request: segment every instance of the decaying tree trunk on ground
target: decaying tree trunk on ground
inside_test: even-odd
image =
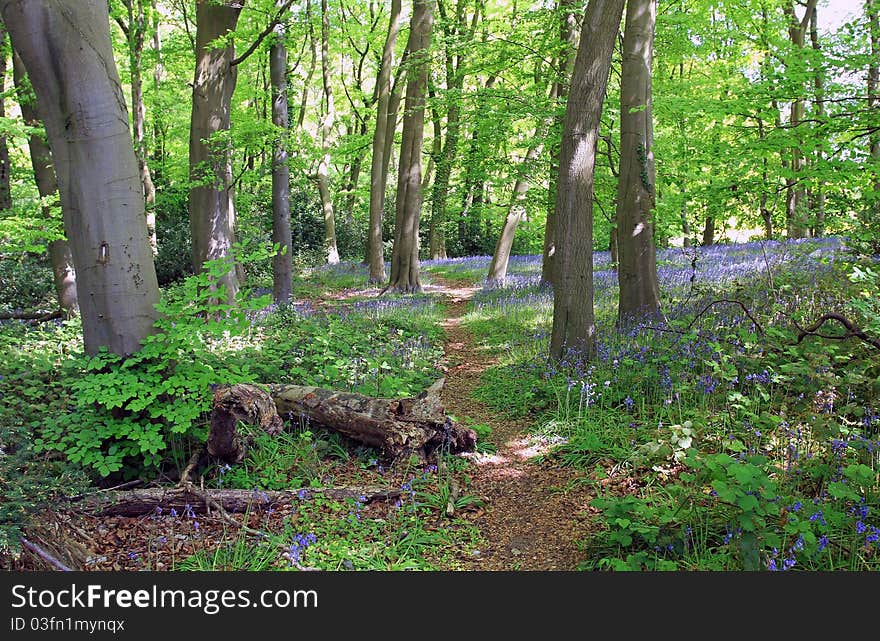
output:
[[[215,391],[208,447],[209,454],[226,462],[238,462],[245,456],[247,440],[235,431],[238,421],[258,425],[271,434],[279,433],[283,426],[282,418],[307,421],[312,424],[332,430],[361,443],[379,449],[386,458],[393,460],[412,454],[428,458],[439,451],[458,452],[473,450],[477,441],[475,431],[454,425],[446,413],[439,398],[442,379],[417,398],[385,399],[307,386],[287,385],[271,385],[267,391],[252,385],[239,385],[220,387]]]
[[[219,506],[227,512],[236,513],[273,508],[289,503],[295,503],[319,495],[338,500],[349,498],[358,499],[365,503],[376,501],[397,499],[401,493],[401,489],[364,486],[352,487],[306,488],[297,490],[271,491],[220,489],[202,491],[186,487],[158,488],[105,492],[88,496],[76,504],[76,512],[100,516],[114,516],[137,517],[147,515],[169,515],[173,508],[181,517],[204,513]]]

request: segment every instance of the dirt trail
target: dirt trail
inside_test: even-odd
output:
[[[497,360],[493,355],[477,347],[474,337],[460,324],[468,303],[479,287],[461,287],[434,277],[440,288],[435,291],[447,299],[447,317],[443,324],[445,334],[446,384],[442,395],[446,409],[460,421],[469,420],[492,427],[491,440],[497,448],[496,453],[470,455],[474,465],[472,484],[467,493],[483,498],[486,504],[473,520],[480,530],[486,542],[477,553],[464,560],[464,570],[574,570],[586,555],[577,543],[585,538],[589,522],[588,503],[593,496],[587,485],[581,482],[583,473],[573,469],[561,467],[548,460],[538,463],[531,459],[547,451],[548,444],[528,434],[529,422],[509,420],[483,403],[472,398],[473,391],[480,383],[481,374]]]

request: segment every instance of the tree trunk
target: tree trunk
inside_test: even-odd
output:
[[[595,159],[601,115],[614,45],[623,12],[624,0],[590,0],[584,15],[579,48],[575,62],[562,133],[559,177],[556,210],[557,215],[555,240],[556,258],[554,285],[554,309],[550,353],[553,358],[562,360],[570,350],[588,359],[595,354],[595,331],[593,301],[593,211]]]
[[[153,71],[153,88],[158,102],[160,88],[163,81],[165,72],[162,54],[162,45],[160,25],[161,14],[158,9],[157,0],[151,0],[151,5],[153,21],[152,38],[152,46],[155,58],[155,63]],[[152,113],[153,135],[153,151],[152,155],[153,169],[155,174],[154,185],[164,175],[165,149],[165,132],[161,110],[154,106]]]
[[[0,0],[0,11],[31,80],[54,159],[66,231],[76,269],[85,353],[94,355],[102,347],[122,356],[137,351],[143,339],[154,331],[159,290],[144,215],[144,200],[123,95],[110,41],[108,6],[104,0],[34,0],[27,2]]]
[[[619,305],[618,310],[618,325],[625,328],[641,319],[660,315],[660,304],[652,216],[655,203],[655,168],[653,146],[652,101],[652,63],[656,7],[655,0],[628,0],[623,43],[620,118],[621,152],[617,205]]]
[[[688,218],[687,193],[682,193],[683,200],[681,210],[681,227],[683,238],[683,247],[690,248],[693,243],[691,236],[691,227]]]
[[[155,190],[147,159],[147,149],[145,135],[145,125],[146,111],[143,92],[142,63],[147,26],[145,8],[145,0],[125,0],[128,16],[128,40],[130,67],[132,118],[134,147],[142,183],[145,202],[145,213],[150,241],[154,256],[157,252],[157,247],[155,223]]]
[[[704,228],[702,242],[702,246],[712,246],[715,242],[715,218],[711,215],[707,215]]]
[[[815,237],[824,235],[825,221],[825,208],[826,202],[825,183],[822,179],[811,191],[808,206],[813,215],[813,225],[810,233]],[[825,111],[824,100],[825,88],[823,63],[816,65],[814,73],[814,111],[816,119],[821,123],[825,122]],[[810,32],[812,49],[817,53],[817,58],[821,51],[818,32],[818,9],[814,6],[811,13],[810,22]],[[817,146],[814,159],[817,174],[821,173],[821,165],[826,161],[821,147]]]
[[[548,130],[552,123],[552,117],[537,126],[532,136],[533,143],[522,162],[513,191],[504,224],[495,249],[489,268],[487,280],[491,282],[503,282],[506,277],[512,247],[518,225],[525,215],[526,211],[523,203],[530,186],[530,175],[535,162],[542,152]],[[555,84],[551,89],[550,100],[554,100],[557,87]]]
[[[481,6],[478,2],[470,28],[465,13],[466,3],[460,0],[456,3],[455,19],[451,20],[446,18],[443,0],[440,0],[438,6],[441,14],[444,33],[447,43],[445,48],[446,114],[446,127],[447,131],[442,150],[436,161],[436,169],[432,193],[429,244],[430,256],[433,260],[446,258],[445,227],[446,206],[449,193],[449,184],[458,148],[461,126],[462,91],[466,75],[463,68],[463,56],[454,52],[454,47],[468,47],[471,41],[480,17]]]
[[[619,259],[619,240],[618,229],[613,226],[610,231],[609,238],[609,246],[610,262],[612,266],[612,269],[617,270]]]
[[[870,35],[870,59],[867,82],[868,106],[870,110],[876,110],[880,104],[880,0],[867,0],[865,5]],[[880,130],[875,130],[869,137],[869,151],[873,181],[873,192],[872,197],[868,199],[868,219],[873,223],[880,219]]]
[[[393,63],[393,56],[400,27],[401,0],[392,0],[387,37],[384,46],[376,84],[377,105],[376,120],[373,136],[370,181],[370,198],[368,244],[369,282],[374,283],[384,282],[386,277],[384,262],[383,233],[383,219],[387,173],[386,152],[386,138],[394,136],[394,129],[389,122],[391,94],[391,74]]]
[[[560,144],[556,142],[563,125],[563,116],[557,115],[551,129],[550,138],[554,141],[550,153],[551,161],[548,191],[548,203],[542,254],[542,269],[541,282],[546,284],[553,283],[555,257],[556,208],[558,185]],[[560,79],[555,83],[555,92],[557,103],[563,103],[567,98],[579,34],[577,19],[575,12],[576,0],[558,0],[558,9],[560,16],[560,41],[564,44],[558,63],[557,73]]]
[[[459,244],[463,255],[473,255],[479,252],[479,245],[471,235],[476,236],[480,231],[482,205],[486,179],[486,172],[482,165],[486,153],[482,148],[484,144],[480,136],[480,127],[473,127],[467,155],[464,164],[464,185],[462,191],[462,203],[461,214],[458,225]],[[485,94],[493,88],[499,76],[492,74],[487,79],[484,85],[484,91],[477,94],[474,121],[480,123],[489,104]]]
[[[331,82],[331,75],[329,53],[329,27],[328,0],[321,0],[322,27],[321,32],[321,59],[323,86],[325,103],[325,112],[321,127],[322,145],[322,153],[317,172],[317,180],[325,227],[325,234],[324,247],[327,264],[336,264],[340,263],[336,235],[333,202],[329,187],[329,170],[331,159],[330,150],[332,133],[335,122],[335,105]]]
[[[276,128],[272,169],[273,242],[280,249],[273,257],[273,295],[276,305],[290,302],[292,284],[292,250],[290,200],[290,174],[287,147],[289,122],[288,121],[288,91],[287,78],[288,56],[286,46],[286,30],[283,23],[275,26],[275,39],[270,48],[270,79],[272,87],[272,121]]]
[[[421,183],[422,174],[421,153],[423,139],[425,100],[429,62],[428,53],[432,36],[434,0],[414,0],[409,39],[407,46],[412,64],[408,72],[403,129],[398,175],[394,244],[392,253],[390,282],[388,288],[394,291],[409,293],[421,291],[419,276],[419,221],[422,202]]]
[[[3,135],[0,138],[0,212],[12,208],[12,201],[10,181],[11,171],[7,136]],[[6,44],[7,36],[5,26],[0,22],[0,119],[6,119],[5,100],[7,67]]]
[[[803,238],[809,235],[809,220],[810,214],[803,174],[806,168],[806,158],[800,143],[801,137],[798,128],[805,119],[805,98],[797,97],[791,104],[789,126],[799,142],[791,149],[790,167],[792,174],[787,180],[786,199],[786,214],[787,236],[791,239]],[[805,46],[806,32],[818,0],[808,0],[804,17],[799,20],[795,14],[794,4],[787,5],[784,10],[789,20],[789,37],[795,48],[802,51]]]
[[[70,316],[78,311],[76,280],[70,247],[66,239],[56,239],[48,243],[48,248],[55,289],[60,309]],[[50,199],[55,199],[58,191],[58,186],[49,146],[40,134],[32,132],[27,141],[36,185],[43,204],[42,209],[47,221],[51,216]],[[32,127],[40,127],[40,122],[31,86],[22,62],[17,52],[13,51],[13,75],[18,101],[24,122]]]
[[[268,392],[254,385],[237,385],[218,388],[214,394],[211,424],[207,448],[210,455],[228,462],[238,462],[244,458],[248,444],[236,431],[237,423],[256,424],[272,435],[283,430],[282,416],[292,421],[302,421],[337,432],[362,444],[379,449],[386,458],[394,460],[414,453],[427,458],[438,451],[455,453],[474,449],[477,437],[472,430],[454,425],[446,413],[439,398],[442,379],[417,398],[397,399],[383,399],[307,386],[285,385],[271,385]]]
[[[214,41],[226,38],[235,28],[244,2],[229,6],[215,3],[210,0],[197,0],[196,64],[193,85],[193,98],[189,147],[190,178],[194,185],[190,190],[189,206],[193,248],[193,269],[199,274],[207,260],[233,260],[231,252],[234,241],[234,202],[232,188],[231,152],[222,136],[230,129],[231,101],[237,79],[237,68],[233,63],[235,56],[234,44],[229,40],[226,47],[217,48]],[[225,289],[225,302],[233,303],[239,284],[234,265],[229,265],[230,269],[216,284]]]

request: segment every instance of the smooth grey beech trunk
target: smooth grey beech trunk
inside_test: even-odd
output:
[[[391,74],[393,62],[393,56],[400,28],[401,0],[392,0],[389,18],[389,27],[384,46],[376,84],[377,104],[376,121],[372,141],[372,152],[370,182],[370,199],[368,241],[369,280],[373,283],[385,282],[385,272],[382,230],[387,174],[387,163],[385,159],[386,140],[389,135],[393,137],[394,128],[389,131],[389,120],[391,96]]]
[[[108,6],[105,0],[0,0],[0,12],[29,76],[37,98],[37,107],[46,128],[54,159],[66,231],[76,271],[85,352],[93,355],[102,347],[122,356],[133,353],[153,330],[159,293],[144,214],[142,188],[133,146],[125,100],[110,42]]]
[[[557,102],[561,103],[567,99],[579,34],[577,18],[574,12],[576,8],[576,0],[558,0],[557,9],[560,15],[560,41],[564,44],[557,65],[560,79],[555,82],[555,93]],[[557,183],[559,166],[558,162],[560,150],[560,143],[554,143],[550,152],[551,163],[548,190],[547,211],[542,256],[542,270],[541,283],[546,284],[552,283],[555,263],[555,244]],[[553,120],[551,140],[561,131],[563,117],[559,116]]]
[[[408,72],[398,177],[394,244],[392,253],[390,282],[387,289],[402,292],[416,292],[421,290],[419,275],[419,224],[422,201],[421,181],[422,177],[421,156],[424,128],[425,98],[429,63],[428,54],[432,36],[434,0],[414,0],[409,39],[407,47],[412,65]]]
[[[321,0],[321,14],[322,18],[321,39],[321,55],[322,77],[325,105],[325,111],[321,126],[321,143],[322,153],[317,172],[317,181],[322,208],[325,227],[324,247],[327,264],[338,264],[340,260],[337,245],[333,200],[330,193],[329,180],[329,170],[331,159],[330,147],[336,113],[331,80],[329,45],[329,12],[327,0]]]
[[[75,314],[78,309],[75,270],[69,245],[66,238],[52,241],[48,244],[48,248],[57,300],[61,309],[69,316]],[[28,144],[31,163],[38,192],[43,202],[43,212],[47,219],[51,216],[49,200],[55,197],[58,191],[57,180],[49,146],[40,133],[32,132],[28,138]],[[32,89],[22,62],[17,52],[13,51],[13,76],[23,121],[33,128],[41,125]]]
[[[226,36],[235,29],[244,2],[228,6],[208,0],[198,0],[196,7],[197,30],[196,37],[196,64],[193,84],[191,121],[189,145],[190,178],[193,182],[189,196],[189,209],[193,249],[193,269],[200,274],[206,261],[218,259],[232,260],[231,251],[234,240],[234,201],[232,195],[232,176],[230,153],[221,135],[230,129],[231,100],[237,80],[237,67],[232,64],[235,56],[234,44],[230,41],[226,47],[217,48],[213,42]],[[217,284],[225,288],[225,301],[232,303],[239,287],[236,270],[232,267]]]
[[[571,352],[586,358],[594,357],[596,346],[593,295],[593,218],[594,174],[598,134],[613,49],[622,16],[624,0],[590,0],[586,9],[563,123],[556,205],[555,257],[553,325],[550,346],[551,357],[561,360]]]
[[[487,280],[491,282],[503,282],[506,277],[511,252],[517,228],[525,216],[526,212],[524,202],[531,185],[530,176],[534,163],[541,154],[544,146],[543,142],[552,123],[553,116],[538,124],[532,136],[533,142],[522,162],[517,179],[514,186],[504,223],[488,271]],[[554,84],[551,88],[550,100],[555,100],[558,85]]]
[[[652,102],[652,69],[656,0],[627,0],[621,73],[620,136],[620,165],[617,194],[617,225],[619,297],[618,324],[625,327],[642,318],[658,315],[660,311],[659,289],[657,275],[653,215],[655,200],[655,167],[653,147]]]
[[[270,48],[270,80],[272,87],[272,120],[276,130],[273,154],[272,173],[273,242],[278,245],[280,251],[273,256],[273,295],[275,303],[280,304],[289,302],[292,288],[292,250],[290,200],[290,170],[288,164],[287,138],[289,125],[287,72],[288,56],[286,45],[286,30],[282,22],[274,27],[275,39]]]

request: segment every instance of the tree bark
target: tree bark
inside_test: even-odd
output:
[[[402,141],[399,162],[394,242],[392,254],[390,283],[387,287],[393,291],[409,293],[420,291],[419,268],[419,223],[422,200],[421,184],[422,174],[421,159],[424,125],[425,97],[429,63],[428,52],[432,36],[434,0],[415,0],[411,19],[410,34],[407,47],[412,65],[408,71]]]
[[[11,170],[7,137],[3,134],[0,138],[0,212],[11,209],[13,204],[10,184]],[[7,37],[5,26],[0,22],[0,119],[6,119],[5,97],[7,68],[6,43]]]
[[[154,488],[106,492],[89,496],[76,504],[76,512],[103,517],[133,517],[167,515],[173,510],[182,517],[209,512],[218,505],[228,513],[252,512],[271,509],[320,496],[340,501],[347,499],[363,500],[368,502],[397,499],[402,493],[399,488],[387,488],[371,486],[305,488],[297,490],[270,491],[231,489],[216,489],[194,490],[186,487]]]
[[[49,241],[48,249],[56,294],[60,308],[69,316],[74,315],[78,310],[76,280],[70,248],[66,238]],[[39,133],[33,132],[28,139],[29,152],[36,185],[43,204],[42,209],[47,221],[51,216],[51,208],[49,201],[57,197],[58,186],[49,145]],[[13,51],[13,75],[18,101],[24,122],[33,128],[41,125],[32,89],[22,62],[17,52]]]
[[[799,141],[791,150],[790,167],[792,174],[787,180],[786,201],[786,216],[787,234],[790,239],[805,238],[809,233],[809,207],[806,195],[806,189],[802,175],[806,168],[806,158]],[[805,12],[803,19],[797,19],[793,3],[783,8],[789,20],[789,35],[792,45],[798,50],[805,49],[806,35],[812,13],[816,6],[818,0],[807,0]],[[799,95],[791,104],[789,126],[800,142],[799,128],[805,117],[805,99]]]
[[[622,16],[624,0],[590,0],[585,13],[563,126],[560,154],[560,167],[556,207],[557,217],[555,242],[556,254],[553,325],[550,346],[551,357],[562,360],[569,350],[588,359],[595,355],[595,327],[593,304],[593,210],[595,158],[599,127],[614,44]]]
[[[705,222],[702,241],[702,246],[712,246],[715,242],[715,218],[711,215],[707,215]]]
[[[317,172],[317,181],[325,226],[325,235],[324,246],[327,264],[336,264],[340,262],[337,244],[333,202],[329,187],[329,168],[331,160],[330,149],[332,133],[336,115],[334,99],[331,83],[331,75],[329,53],[329,27],[328,0],[321,0],[322,27],[321,32],[321,57],[322,75],[325,106],[325,111],[321,126],[322,148],[322,153]]]
[[[451,21],[446,14],[444,2],[440,0],[438,6],[447,43],[445,54],[446,104],[446,135],[441,153],[437,159],[431,203],[431,213],[429,233],[429,250],[431,259],[446,259],[445,220],[450,180],[457,153],[461,127],[462,91],[466,77],[463,66],[463,55],[454,53],[453,47],[462,47],[466,50],[470,45],[481,15],[481,3],[477,3],[474,14],[469,27],[465,12],[467,4],[464,0],[457,0],[455,8],[455,19]]]
[[[104,0],[1,0],[0,12],[28,73],[37,98],[37,107],[47,130],[57,176],[65,227],[76,271],[85,353],[94,355],[102,346],[119,355],[131,354],[154,329],[159,291],[144,215],[144,201],[121,83],[117,72],[110,39],[108,6]]]
[[[483,166],[483,160],[487,155],[483,148],[485,145],[480,135],[480,127],[473,127],[468,151],[464,163],[464,183],[462,191],[462,206],[458,226],[459,244],[463,255],[474,255],[480,251],[477,235],[480,231],[486,179],[486,172]],[[482,120],[487,109],[486,93],[493,88],[498,76],[493,73],[486,80],[482,92],[477,93],[474,121],[478,123]]]
[[[145,130],[146,110],[143,89],[142,64],[147,27],[145,0],[124,0],[128,15],[128,40],[130,67],[132,122],[134,145],[145,202],[145,213],[150,241],[154,256],[157,252],[157,246],[155,222],[155,189],[148,163]]]
[[[868,108],[875,111],[880,105],[880,0],[866,0],[865,7],[870,35],[870,60],[867,80]],[[869,137],[869,154],[872,168],[873,184],[873,197],[868,199],[868,220],[873,221],[880,219],[880,131],[876,130]]]
[[[278,246],[278,251],[273,257],[273,295],[276,305],[290,302],[292,286],[292,247],[290,201],[290,174],[287,146],[289,129],[287,73],[288,59],[286,44],[286,29],[282,22],[275,26],[275,39],[270,48],[270,79],[272,87],[272,121],[276,129],[275,134],[272,170],[273,243]]]
[[[196,64],[193,85],[193,95],[189,148],[190,178],[193,184],[190,190],[189,206],[193,248],[193,268],[196,273],[201,273],[207,260],[233,260],[231,252],[234,241],[234,204],[230,150],[224,136],[230,127],[231,101],[237,79],[237,67],[232,64],[235,57],[234,45],[230,40],[226,47],[216,48],[213,41],[227,36],[236,28],[243,2],[228,6],[207,0],[197,0]],[[218,282],[216,286],[224,288],[226,302],[233,304],[239,285],[234,264]]]
[[[657,275],[653,215],[655,200],[655,167],[653,147],[652,100],[652,68],[656,7],[655,0],[628,0],[623,42],[620,119],[621,151],[617,204],[619,307],[618,312],[618,325],[625,328],[641,319],[660,315],[659,285]]]
[[[377,105],[376,120],[372,142],[368,244],[369,279],[370,283],[383,283],[386,277],[384,262],[383,231],[383,218],[387,175],[386,148],[386,139],[394,136],[394,128],[390,127],[391,75],[394,51],[400,27],[401,7],[401,0],[392,0],[388,28],[376,84]]]
[[[554,141],[550,154],[551,159],[550,176],[548,187],[548,203],[542,254],[542,268],[541,283],[548,284],[553,282],[555,259],[556,208],[558,185],[560,144],[556,141],[563,127],[563,116],[557,114],[549,136]],[[563,46],[558,63],[557,73],[559,77],[555,84],[556,101],[561,104],[567,99],[579,34],[578,22],[575,13],[576,0],[559,0],[557,9],[560,13],[560,40]]]
[[[157,0],[151,0],[151,5],[153,21],[152,30],[152,46],[155,59],[155,65],[153,71],[153,88],[158,101],[159,93],[165,74],[162,52],[162,45],[160,25],[161,15],[158,10]],[[164,175],[165,147],[165,129],[161,109],[154,108],[152,114],[153,136],[153,147],[152,158],[155,175],[154,183]]]
[[[823,235],[825,228],[825,209],[826,205],[825,184],[824,180],[819,180],[817,185],[810,192],[809,202],[808,206],[813,215],[813,222],[811,233],[814,237]],[[825,85],[823,64],[816,64],[814,72],[814,113],[817,120],[823,124],[825,120]],[[818,10],[814,5],[810,17],[810,34],[812,47],[818,56],[821,52],[818,30]],[[813,162],[817,165],[821,165],[826,161],[821,147],[817,146]],[[821,169],[816,166],[816,174],[821,173]]]
[[[282,416],[291,421],[304,421],[334,431],[368,446],[379,449],[386,458],[393,460],[414,453],[427,458],[438,451],[457,453],[474,449],[477,435],[471,430],[454,425],[447,415],[439,398],[442,379],[417,398],[399,399],[383,399],[307,386],[285,385],[270,385],[268,392],[254,385],[237,385],[218,388],[214,395],[208,450],[210,455],[231,463],[244,459],[248,445],[235,429],[239,422],[258,425],[269,434],[279,433],[283,428]]]

